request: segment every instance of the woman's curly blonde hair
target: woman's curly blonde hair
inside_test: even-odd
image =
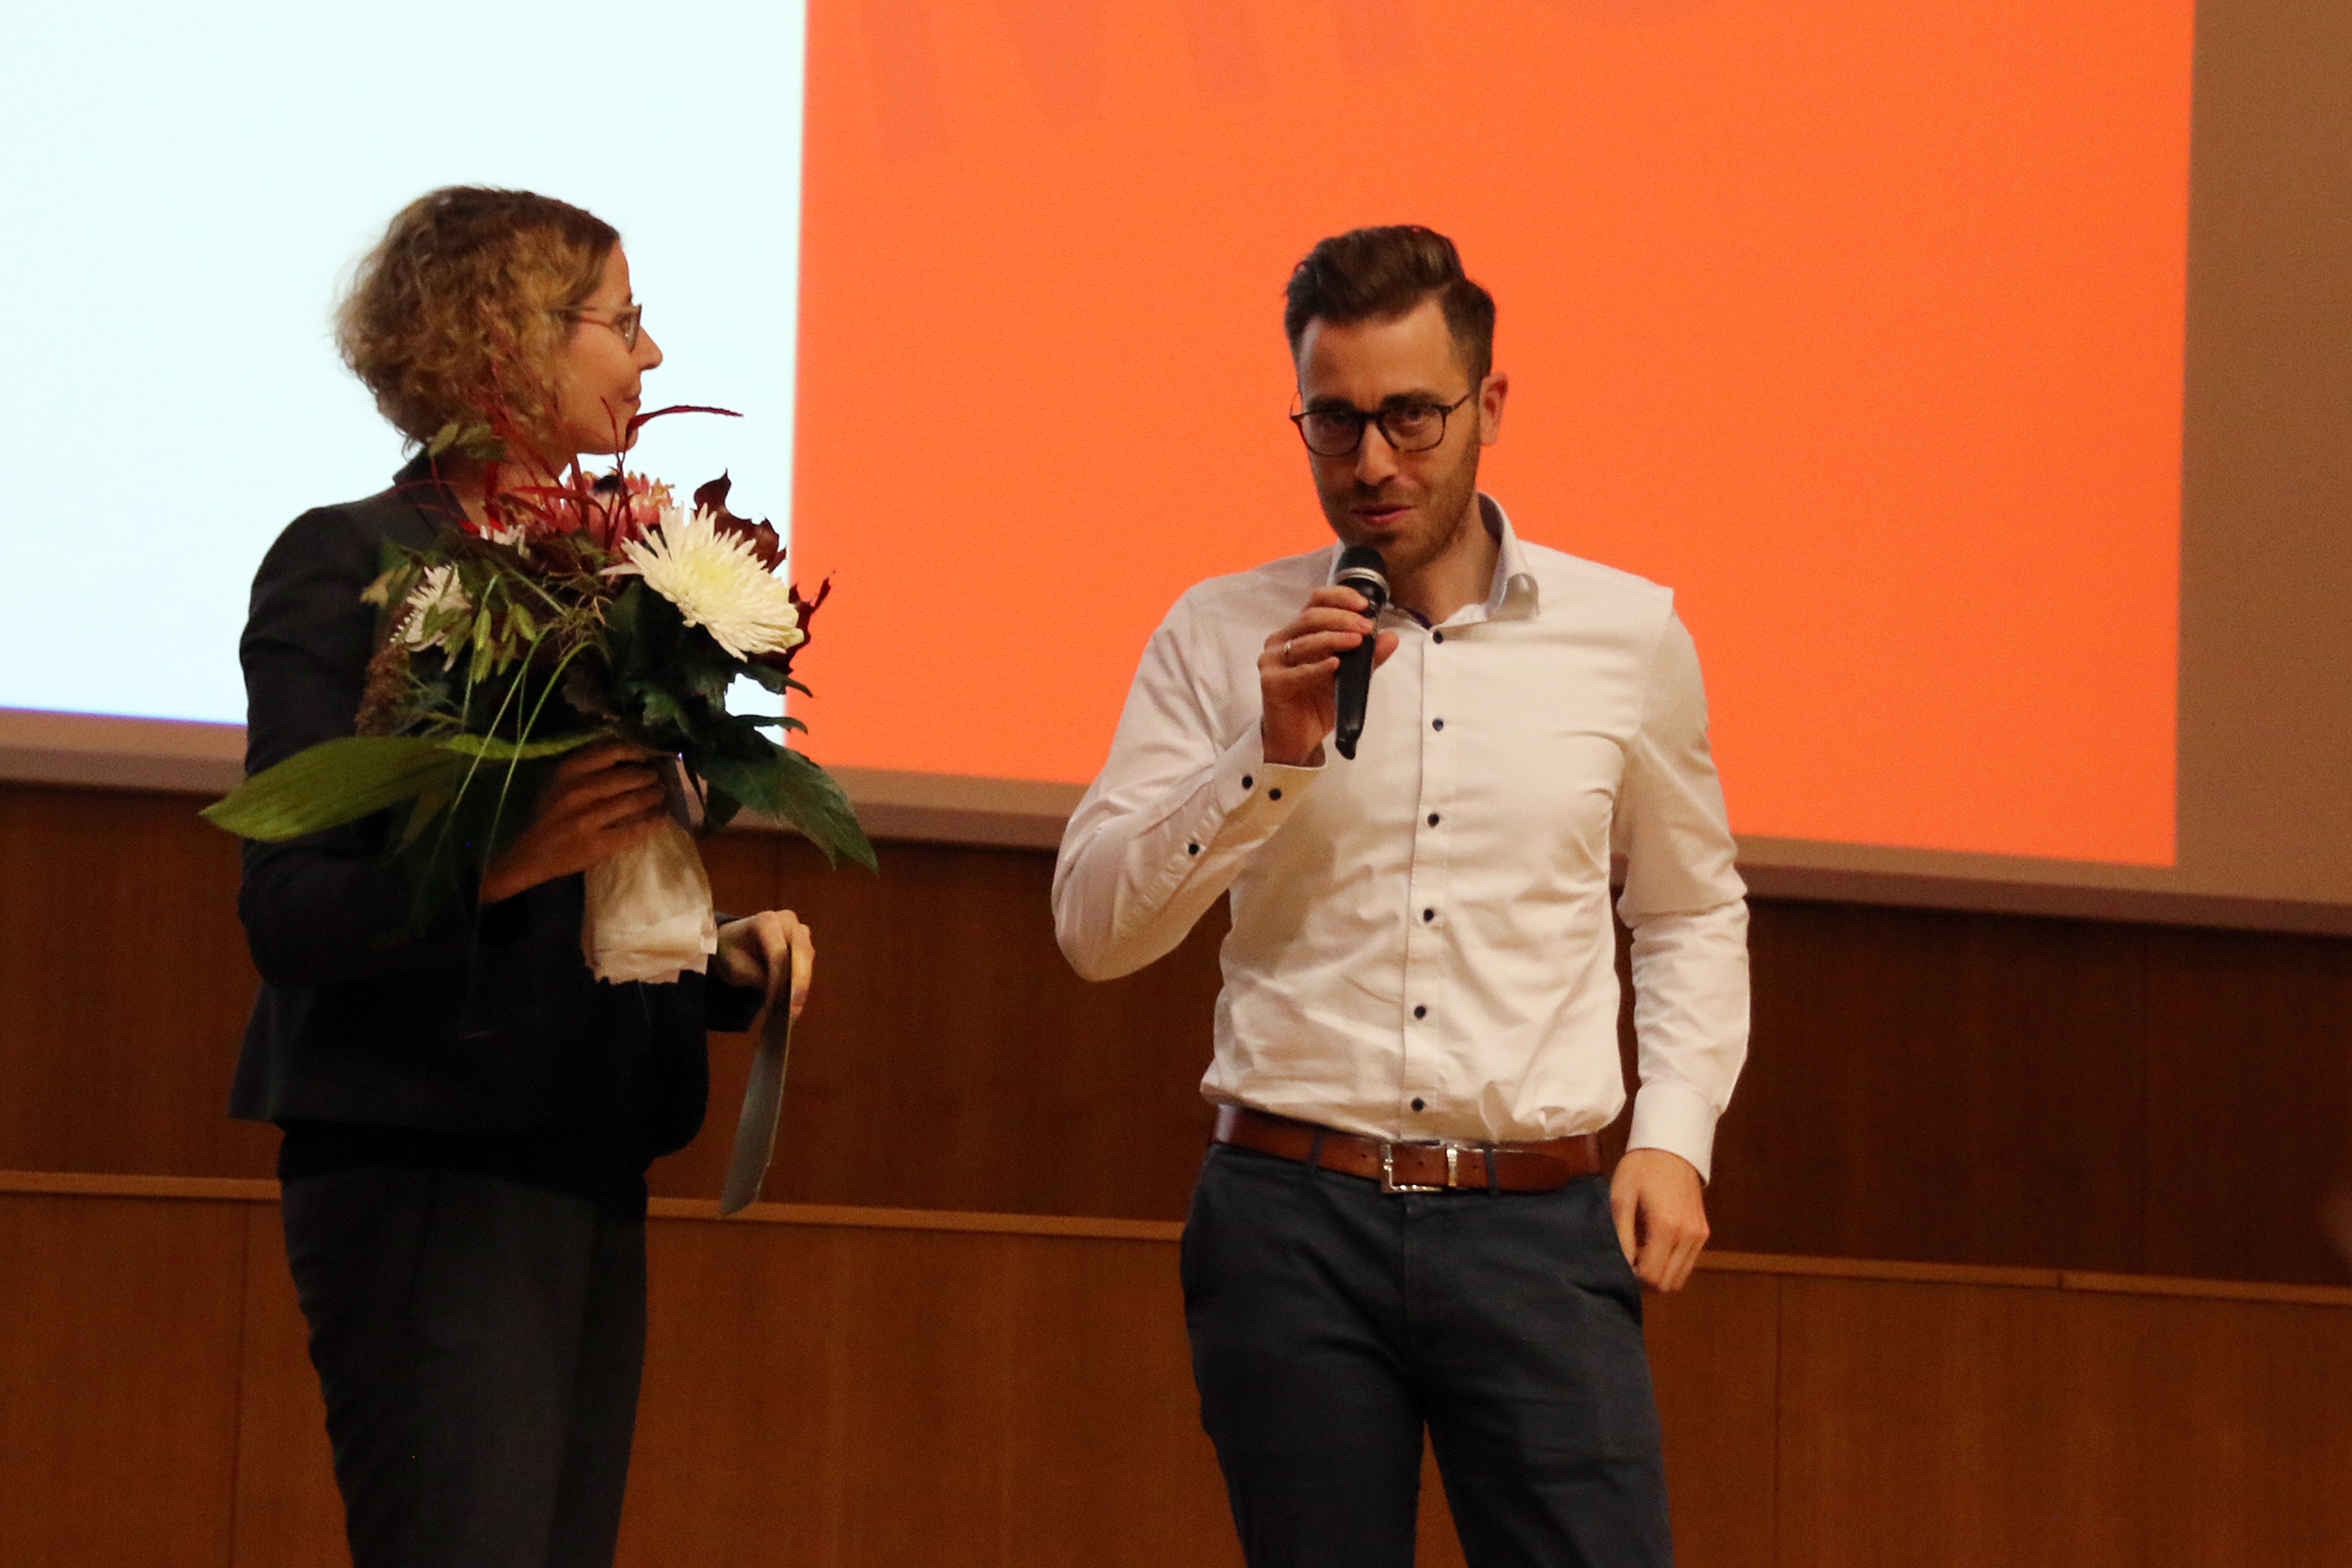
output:
[[[501,411],[527,432],[551,424],[551,369],[573,325],[566,313],[593,295],[618,234],[612,227],[577,206],[527,191],[450,186],[428,193],[399,213],[375,248],[362,261],[335,319],[343,360],[369,388],[383,415],[414,442],[424,443],[451,420],[470,423]]]

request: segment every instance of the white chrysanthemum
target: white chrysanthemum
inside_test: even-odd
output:
[[[453,565],[429,566],[407,596],[401,636],[405,646],[415,651],[446,644],[447,626],[427,636],[425,629],[426,622],[438,612],[449,610],[463,612],[472,608]]]
[[[614,573],[634,573],[677,608],[687,624],[703,627],[730,654],[739,659],[793,647],[804,640],[787,583],[766,570],[747,540],[719,531],[708,510],[697,510],[691,517],[674,508],[664,511],[660,529],[622,546],[626,563],[609,569]]]

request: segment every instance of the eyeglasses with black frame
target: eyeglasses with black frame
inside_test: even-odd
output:
[[[1359,448],[1367,425],[1376,425],[1391,450],[1402,454],[1433,450],[1444,441],[1448,418],[1477,395],[1474,389],[1450,405],[1425,402],[1399,403],[1371,413],[1347,405],[1312,408],[1288,416],[1311,453],[1333,457],[1352,454]]]
[[[616,309],[609,318],[598,316],[586,308],[576,307],[563,309],[559,313],[573,321],[584,321],[607,326],[617,333],[628,349],[634,351],[641,334],[644,307],[639,303]]]

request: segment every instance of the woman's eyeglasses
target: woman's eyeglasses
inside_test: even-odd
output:
[[[583,308],[569,308],[559,312],[570,319],[589,322],[608,326],[618,334],[628,349],[635,350],[641,332],[644,309],[642,305],[632,304],[614,310],[609,318],[596,315]]]

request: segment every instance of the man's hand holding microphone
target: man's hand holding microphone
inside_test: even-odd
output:
[[[1319,766],[1323,742],[1340,726],[1342,657],[1374,640],[1363,676],[1396,652],[1397,633],[1378,631],[1375,620],[1387,591],[1378,553],[1361,546],[1344,551],[1334,582],[1314,589],[1297,617],[1268,638],[1258,660],[1263,704],[1262,744],[1267,763],[1285,766]],[[1352,755],[1355,735],[1345,736],[1342,751]],[[1360,692],[1353,717],[1361,725]]]

